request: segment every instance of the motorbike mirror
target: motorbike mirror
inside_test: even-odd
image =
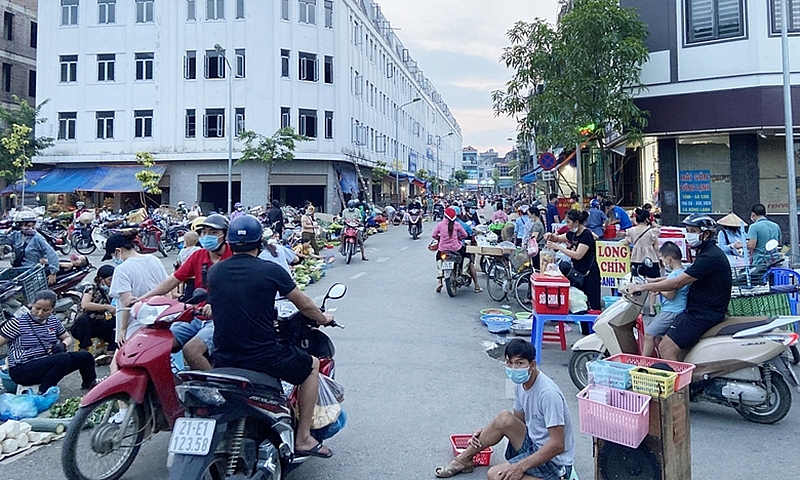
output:
[[[344,284],[336,283],[331,286],[326,294],[326,298],[336,300],[341,298],[345,296],[347,288]]]
[[[767,251],[771,251],[776,250],[779,246],[779,244],[777,240],[773,239],[768,241],[765,245],[766,252]]]
[[[206,300],[208,296],[207,290],[201,288],[197,288],[193,291],[193,295],[184,303],[195,305],[200,303]]]

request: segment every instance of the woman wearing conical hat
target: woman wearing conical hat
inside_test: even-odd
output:
[[[730,213],[717,222],[719,229],[717,240],[719,246],[727,256],[731,265],[746,265],[748,261],[747,256],[745,228],[746,223],[734,213]]]

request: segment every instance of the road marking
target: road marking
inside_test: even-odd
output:
[[[384,263],[390,259],[390,257],[382,257],[377,259],[376,263]]]
[[[361,272],[351,277],[349,278],[353,280],[354,280],[359,278],[365,275],[367,273],[365,272]]]
[[[404,247],[399,250],[403,251],[407,250],[409,247],[407,246]]]

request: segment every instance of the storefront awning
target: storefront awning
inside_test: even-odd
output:
[[[105,166],[103,167],[69,168],[56,168],[46,173],[37,183],[26,190],[32,193],[62,193],[76,191],[90,191],[114,193],[137,192],[143,191],[140,183],[134,175],[144,169],[140,166]],[[166,166],[156,166],[151,169],[159,175],[163,175],[166,170]]]
[[[26,184],[25,188],[26,192],[30,191],[31,185],[36,182],[44,175],[50,171],[47,170],[36,170],[32,171],[26,171],[25,180]],[[13,193],[22,192],[22,180],[20,180],[8,186],[0,192],[0,196],[7,196]]]

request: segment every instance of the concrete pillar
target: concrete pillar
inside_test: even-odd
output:
[[[730,134],[730,156],[732,203],[734,212],[742,218],[749,222],[750,210],[753,204],[760,203],[760,187],[759,182],[760,174],[758,160],[758,136],[754,134]]]
[[[677,144],[677,138],[658,139],[659,174],[660,178],[659,184],[661,205],[661,219],[662,225],[669,226],[674,226],[679,224],[681,220],[678,210],[680,195],[678,187]]]

